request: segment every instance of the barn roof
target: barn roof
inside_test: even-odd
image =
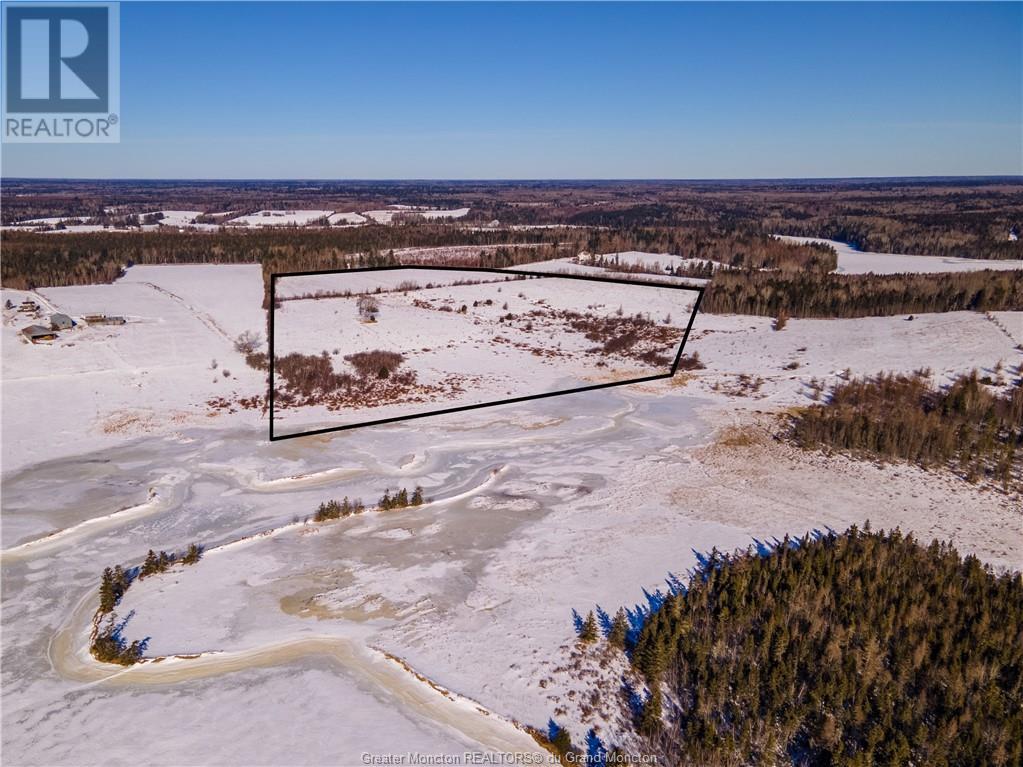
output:
[[[22,331],[23,334],[31,338],[45,336],[53,335],[54,333],[52,329],[36,324],[25,327]]]

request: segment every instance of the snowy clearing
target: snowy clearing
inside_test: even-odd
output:
[[[356,212],[336,212],[328,217],[329,223],[333,225],[344,224],[361,224],[367,221],[366,217]]]
[[[573,610],[647,608],[712,547],[723,551],[856,522],[946,539],[997,568],[1018,568],[1023,550],[1023,516],[1018,498],[941,472],[798,451],[775,439],[787,408],[812,403],[811,379],[930,368],[937,384],[974,367],[1004,384],[1020,358],[1023,312],[957,313],[844,320],[793,320],[776,332],[767,318],[699,314],[688,348],[707,366],[667,380],[282,442],[268,442],[266,415],[258,408],[220,409],[208,401],[264,395],[265,374],[248,367],[233,342],[241,332],[266,333],[260,266],[134,266],[115,284],[2,292],[17,307],[26,296],[40,303],[40,316],[5,309],[2,341],[4,657],[3,746],[13,763],[59,765],[129,762],[133,753],[124,732],[177,731],[188,735],[153,739],[146,756],[153,765],[205,762],[262,763],[358,763],[361,755],[394,745],[446,754],[475,749],[533,748],[514,721],[544,729],[552,717],[582,743],[590,726],[614,727],[571,697],[579,678],[562,670],[574,637]],[[352,299],[283,300],[282,332],[299,351],[351,353],[392,322],[410,322],[418,344],[456,343],[443,363],[475,367],[490,350],[473,321],[505,310],[513,313],[601,304],[660,315],[644,287],[641,306],[549,279],[431,288],[442,325],[464,304],[467,312],[443,333],[415,317],[410,295],[382,292],[377,323],[341,321]],[[181,551],[194,541],[208,548],[201,562],[135,582],[118,608],[129,639],[152,637],[147,655],[199,654],[123,669],[98,663],[87,652],[102,567],[138,564],[149,548]],[[508,381],[553,381],[545,357],[508,354],[500,373]],[[80,323],[51,342],[29,345],[19,330],[63,310]],[[326,523],[307,522],[321,503],[348,495],[371,507],[362,515]],[[433,502],[405,510],[374,511],[382,492],[419,486]],[[285,296],[336,288],[300,278]],[[90,313],[124,317],[124,325],[89,323]],[[550,268],[589,269],[584,265],[554,261]]]
[[[834,248],[838,255],[838,273],[853,274],[937,273],[981,270],[985,269],[1006,270],[1014,270],[1023,269],[1023,260],[991,260],[915,255],[874,253],[861,251],[846,243],[818,238],[775,235],[780,240],[797,243],[812,243],[825,244]]]
[[[507,281],[494,273],[409,269],[388,271],[278,278],[278,297],[305,295],[323,297],[283,300],[275,313],[275,356],[327,354],[333,373],[355,375],[344,356],[381,350],[403,356],[390,380],[413,374],[415,380],[395,389],[385,381],[349,395],[319,395],[318,404],[284,405],[275,409],[275,428],[290,434],[317,426],[333,426],[564,390],[589,384],[668,373],[696,300],[696,292],[556,277]],[[373,307],[372,314],[362,313],[361,304],[368,301]],[[368,295],[344,297],[346,291],[368,291]],[[284,388],[279,368],[276,386]]]
[[[413,214],[427,219],[462,218],[468,214],[470,209],[466,208],[443,210],[430,209],[411,206],[392,206],[388,209],[364,211],[362,215],[378,223],[390,224],[395,216]]]
[[[281,210],[265,209],[252,214],[227,220],[225,224],[256,227],[271,226],[303,226],[327,217],[334,213],[330,210]]]

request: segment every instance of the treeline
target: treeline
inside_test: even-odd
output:
[[[363,513],[365,511],[365,507],[362,501],[358,499],[351,502],[346,495],[341,503],[335,500],[326,501],[320,504],[315,513],[313,518],[315,522],[320,522],[350,517],[350,516]]]
[[[1018,214],[1014,220],[1004,209],[905,215],[899,218],[881,215],[797,218],[788,219],[774,226],[777,233],[824,238],[850,243],[858,249],[870,252],[915,254],[990,259],[1019,259],[1023,250],[1017,241],[1011,241],[1008,235],[1013,226],[1019,227],[1022,219]]]
[[[104,568],[99,589],[99,603],[93,622],[90,651],[99,661],[128,666],[140,661],[145,651],[148,639],[134,641],[129,644],[123,636],[123,630],[133,613],[120,620],[114,611],[128,589],[136,579],[140,580],[164,572],[176,562],[186,565],[196,564],[201,558],[205,548],[193,542],[182,555],[161,550],[158,554],[150,549],[142,565],[125,569],[120,565]]]
[[[811,449],[824,447],[884,458],[908,460],[926,467],[948,466],[972,482],[987,479],[998,483],[1005,489],[1023,489],[1023,379],[1016,380],[1006,396],[996,396],[981,382],[976,371],[959,377],[946,389],[933,389],[922,371],[915,375],[884,374],[842,382],[833,388],[827,402],[804,409],[792,422],[791,437],[800,446]]]
[[[837,253],[828,246],[817,244],[800,244],[784,241],[765,234],[725,230],[715,226],[684,227],[654,227],[626,226],[621,228],[586,230],[584,249],[593,254],[601,254],[613,259],[614,254],[629,251],[673,254],[684,258],[709,260],[735,268],[828,271],[837,269]]]
[[[467,229],[436,224],[410,226],[368,226],[338,229],[252,230],[213,232],[107,232],[50,234],[4,230],[0,235],[4,256],[0,269],[3,286],[18,289],[113,282],[125,266],[136,264],[190,263],[209,264],[262,263],[265,273],[391,265],[399,262],[390,251],[408,247],[478,246],[484,251],[460,265],[508,266],[551,257],[560,236],[548,230]],[[513,245],[548,246],[538,250]]]
[[[705,312],[773,316],[783,312],[792,317],[811,318],[845,318],[969,310],[979,311],[1023,310],[1023,270],[1001,271],[990,270],[937,274],[851,275],[830,273],[733,271],[719,270],[707,287],[701,307]]]
[[[873,533],[866,527],[781,543],[766,556],[752,551],[726,557],[714,552],[696,575],[647,619],[634,642],[627,642],[633,667],[645,678],[652,694],[624,702],[643,748],[668,765],[723,764],[868,766],[872,765],[950,767],[965,765],[1001,767],[1023,763],[1023,580],[1019,573],[996,575],[972,556],[962,559],[952,546],[935,541],[926,548],[898,531]],[[595,694],[620,695],[618,689],[603,689]]]
[[[345,518],[365,512],[366,508],[362,501],[358,499],[351,502],[347,496],[341,501],[331,500],[321,503],[313,517],[314,522],[320,522]],[[390,489],[386,489],[383,495],[377,504],[377,510],[390,510],[417,507],[426,502],[422,487],[416,486],[411,494],[404,486],[392,495]]]

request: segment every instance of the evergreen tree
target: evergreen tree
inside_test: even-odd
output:
[[[579,637],[580,641],[588,643],[598,640],[598,629],[596,620],[593,611],[591,610],[584,621],[581,629],[579,633]]]
[[[155,552],[150,548],[139,573],[140,579],[156,573],[159,569],[159,560]]]
[[[628,627],[625,612],[623,608],[619,608],[612,622],[611,628],[608,637],[608,642],[610,646],[620,650],[624,650],[626,645]]]
[[[570,735],[566,728],[559,728],[551,741],[552,745],[560,757],[566,757],[573,749]]]
[[[103,570],[100,589],[100,600],[99,611],[102,613],[108,613],[112,611],[116,605],[118,598],[116,593],[112,568],[108,567]]]
[[[650,695],[644,705],[639,718],[638,728],[641,733],[648,736],[656,734],[661,728],[663,724],[661,719],[662,713],[662,699],[661,692],[658,686],[654,685]]]
[[[202,558],[203,548],[195,543],[191,543],[182,559],[182,563],[188,565],[195,564]]]

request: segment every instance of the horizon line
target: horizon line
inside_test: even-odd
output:
[[[46,181],[165,182],[280,182],[357,183],[545,183],[688,183],[708,182],[725,183],[750,182],[778,182],[863,181],[888,181],[892,180],[913,181],[957,180],[1023,180],[1023,172],[1014,174],[951,174],[868,176],[820,176],[704,177],[525,177],[518,178],[504,177],[382,177],[378,178],[358,177],[131,177],[107,177],[5,176],[0,173],[0,182]]]

